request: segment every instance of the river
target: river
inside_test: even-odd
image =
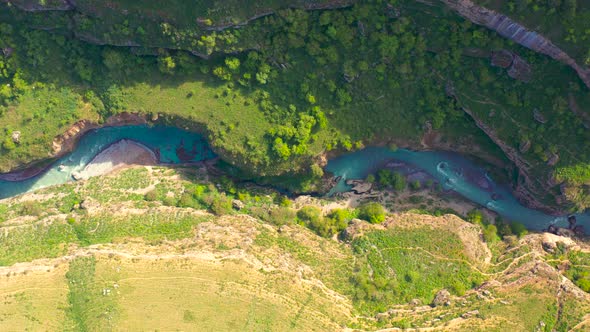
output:
[[[412,151],[404,149],[393,151],[385,147],[369,147],[362,150],[340,156],[329,161],[325,169],[341,179],[330,193],[349,191],[350,187],[344,182],[349,179],[362,179],[392,161],[401,161],[424,171],[441,184],[444,189],[453,191],[472,201],[493,211],[506,219],[523,223],[529,230],[544,230],[550,225],[568,227],[567,216],[555,217],[536,210],[530,209],[520,204],[507,187],[495,183],[484,170],[456,153],[427,151]],[[136,126],[106,127],[93,130],[83,136],[74,151],[53,163],[48,169],[36,176],[22,181],[0,181],[0,199],[10,197],[45,187],[73,181],[72,174],[80,171],[99,153],[110,145],[122,139],[129,139],[140,143],[157,152],[160,162],[166,164],[177,164],[183,162],[196,162],[211,159],[215,157],[208,144],[201,135],[177,128],[160,126],[134,125]],[[590,216],[586,214],[577,214],[577,223],[590,230]]]
[[[105,127],[92,130],[84,135],[77,144],[76,149],[58,160],[43,172],[36,176],[22,181],[6,181],[0,180],[0,199],[9,197],[28,192],[45,187],[73,181],[72,174],[79,172],[99,153],[112,144],[122,139],[128,139],[141,143],[156,152],[160,163],[167,164],[177,164],[183,162],[196,162],[211,159],[215,157],[206,140],[200,135],[174,127],[138,125],[131,126]]]

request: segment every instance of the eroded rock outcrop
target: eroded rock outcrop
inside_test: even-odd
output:
[[[474,115],[472,111],[467,108],[462,109],[474,120],[476,124],[504,153],[514,164],[518,170],[518,181],[514,189],[514,194],[524,205],[534,209],[542,210],[548,213],[559,213],[564,212],[556,210],[554,206],[549,206],[538,201],[537,197],[542,197],[546,192],[551,192],[551,188],[548,183],[533,180],[529,175],[531,166],[521,155],[517,149],[507,144],[497,136],[494,130]]]
[[[532,78],[532,70],[530,65],[526,61],[516,54],[510,51],[502,49],[498,51],[494,51],[491,56],[491,65],[502,68],[508,69],[508,74],[511,78],[525,82],[529,82]]]
[[[4,2],[14,6],[22,10],[33,12],[44,11],[64,11],[71,10],[75,8],[73,1],[67,0],[48,0],[44,1],[34,0],[1,0]]]
[[[537,32],[528,29],[505,15],[498,13],[494,11],[478,5],[469,0],[441,0],[442,2],[462,16],[476,24],[484,26],[517,43],[532,50],[549,56],[572,67],[577,73],[584,83],[590,88],[590,69],[584,67],[580,65],[572,58],[549,40]]]

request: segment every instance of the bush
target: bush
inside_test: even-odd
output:
[[[166,196],[163,200],[163,204],[166,206],[175,206],[177,205],[177,201],[175,197],[173,196]]]
[[[296,218],[295,211],[289,208],[285,207],[277,207],[271,210],[270,209],[269,219],[268,221],[278,226],[287,224],[291,224]]]
[[[189,193],[186,192],[182,194],[180,199],[178,202],[178,206],[180,207],[187,208],[191,207],[192,208],[196,208],[198,204],[197,205],[197,201],[193,198],[195,197]]]
[[[476,209],[473,210],[469,211],[467,215],[467,221],[471,222],[471,223],[483,225],[483,215],[481,211]]]
[[[525,226],[521,223],[517,222],[512,222],[510,225],[510,227],[512,231],[513,234],[519,237],[521,237],[527,234],[527,230]]]
[[[300,209],[297,213],[297,218],[301,221],[302,221],[307,225],[311,224],[312,223],[318,223],[322,217],[321,212],[321,211],[318,207],[312,206],[304,206],[304,207]]]
[[[497,228],[494,224],[490,224],[486,226],[484,226],[483,234],[484,240],[488,243],[492,243],[498,241]]]
[[[40,216],[43,212],[43,207],[38,202],[32,201],[27,201],[23,203],[21,210],[21,215]]]
[[[158,199],[158,195],[156,190],[154,189],[145,194],[144,199],[147,201],[156,201]]]
[[[376,224],[383,222],[385,220],[386,212],[384,208],[378,203],[374,202],[370,202],[363,205],[358,208],[358,214],[359,218],[363,219],[371,223]]]
[[[210,206],[210,210],[216,215],[222,215],[229,214],[232,210],[232,205],[231,201],[228,197],[224,195],[220,195],[219,197],[214,198]]]

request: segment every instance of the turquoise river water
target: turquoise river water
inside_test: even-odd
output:
[[[495,212],[507,219],[521,222],[529,229],[538,230],[545,229],[551,224],[567,227],[567,216],[556,217],[522,206],[507,188],[497,184],[480,167],[454,153],[426,151],[421,152],[402,149],[392,151],[384,147],[370,147],[365,149],[338,157],[329,161],[326,170],[342,178],[330,193],[347,191],[351,188],[344,183],[348,179],[364,179],[368,174],[377,170],[392,161],[400,161],[422,170],[427,173],[440,183],[444,189],[451,190],[474,202]],[[204,138],[198,134],[171,127],[123,126],[121,127],[106,127],[94,130],[84,135],[80,140],[75,151],[58,160],[45,171],[38,175],[22,181],[8,181],[0,180],[0,199],[13,196],[45,187],[73,181],[72,173],[81,171],[96,155],[110,145],[122,139],[127,139],[139,142],[155,151],[161,163],[174,164],[207,160],[215,157]],[[577,224],[590,229],[590,215],[580,213],[577,217]]]
[[[42,173],[29,179],[18,181],[8,181],[0,180],[0,199],[13,196],[45,187],[73,181],[72,174],[80,171],[99,153],[110,145],[122,139],[128,139],[141,143],[156,152],[160,162],[166,164],[177,164],[183,162],[196,162],[216,157],[204,138],[197,134],[177,128],[160,126],[151,127],[143,125],[134,126],[106,127],[93,130],[83,136],[74,151],[58,160]]]

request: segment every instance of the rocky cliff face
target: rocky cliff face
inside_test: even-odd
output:
[[[515,195],[524,205],[534,209],[542,210],[548,213],[561,214],[566,212],[558,210],[553,206],[549,206],[541,202],[536,198],[543,197],[546,193],[551,192],[551,187],[556,184],[535,179],[529,175],[532,166],[521,155],[518,150],[507,144],[497,136],[494,130],[478,118],[468,109],[464,107],[463,110],[474,120],[476,124],[505,154],[514,164],[518,170],[518,180],[513,190]],[[560,200],[559,197],[555,199]]]
[[[3,2],[13,5],[18,8],[22,10],[34,12],[41,11],[64,11],[71,10],[75,8],[73,1],[67,0],[48,0],[44,1],[20,0],[0,0]]]
[[[525,27],[507,16],[488,9],[475,4],[470,0],[440,0],[449,7],[465,18],[476,24],[484,26],[517,43],[532,50],[549,56],[556,60],[566,64],[574,69],[585,84],[590,88],[590,69],[584,67],[576,63],[576,61],[549,40],[537,32],[529,30]]]

